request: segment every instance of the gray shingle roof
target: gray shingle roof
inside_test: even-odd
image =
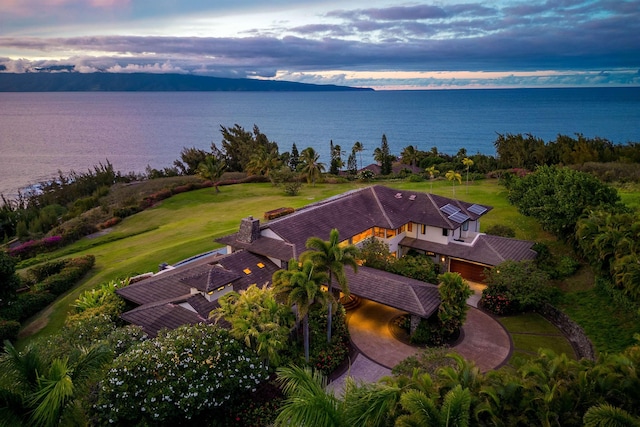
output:
[[[448,244],[442,244],[411,238],[404,238],[400,243],[402,246],[424,250],[451,257],[487,265],[495,266],[506,260],[513,260],[517,261],[535,259],[536,253],[532,248],[534,244],[533,242],[502,237],[489,235],[479,235],[473,245],[461,244],[451,242]]]
[[[436,311],[441,301],[437,286],[372,268],[361,266],[355,274],[351,268],[345,268],[345,273],[351,293],[360,297],[372,300],[422,317],[427,318]]]
[[[285,241],[295,247],[295,257],[304,251],[307,239],[312,236],[328,240],[331,229],[337,228],[343,238],[355,235],[375,226],[391,229],[396,229],[409,222],[419,223],[442,228],[454,229],[460,227],[461,223],[453,220],[439,208],[449,204],[453,205],[473,221],[492,209],[488,206],[482,206],[487,209],[480,215],[468,210],[474,204],[431,194],[397,190],[382,186],[371,186],[342,194],[304,207],[289,215],[272,221],[262,226],[271,230]],[[264,237],[262,237],[252,244],[245,246],[248,250],[256,251]],[[233,239],[218,240],[233,245]],[[291,257],[278,259],[287,260]]]
[[[130,311],[126,312],[121,315],[122,319],[128,322],[142,327],[145,332],[151,336],[155,337],[161,329],[173,329],[186,324],[195,324],[208,321],[207,319],[192,311],[173,303],[164,303],[160,304],[150,304],[142,306]]]

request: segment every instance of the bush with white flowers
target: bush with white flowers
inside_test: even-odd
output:
[[[216,408],[222,407],[234,397],[255,390],[258,384],[267,379],[267,370],[253,352],[231,337],[227,331],[210,325],[201,324],[181,327],[164,333],[155,339],[142,342],[115,359],[112,367],[100,385],[99,396],[95,408],[101,423],[119,425],[145,421],[150,424],[198,418],[204,411],[210,412]]]

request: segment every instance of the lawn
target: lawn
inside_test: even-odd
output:
[[[539,314],[535,313],[528,313],[518,316],[499,317],[498,320],[510,334],[512,338],[514,347],[511,359],[520,358],[530,358],[535,356],[540,348],[544,348],[552,350],[558,355],[563,353],[572,358],[575,358],[575,353],[570,343],[556,327]]]
[[[261,219],[265,211],[283,207],[298,208],[356,188],[371,184],[359,182],[350,183],[305,185],[297,196],[286,196],[283,190],[268,183],[248,184],[221,187],[219,193],[210,188],[179,194],[163,201],[152,208],[127,218],[107,233],[89,238],[85,238],[57,252],[48,254],[48,259],[89,254],[96,256],[96,264],[93,270],[78,286],[61,297],[46,310],[27,322],[23,328],[18,346],[22,346],[33,337],[54,333],[63,325],[70,306],[80,293],[110,280],[158,270],[158,265],[164,262],[172,264],[192,256],[212,250],[220,246],[214,239],[237,231],[241,219],[250,215]],[[396,180],[379,183],[404,191],[430,192],[471,202],[494,206],[482,219],[481,231],[494,224],[504,224],[514,228],[517,238],[547,242],[561,252],[567,249],[559,244],[532,219],[521,215],[507,202],[504,188],[495,180],[482,180],[455,186],[455,196],[452,184],[445,180],[414,182]]]

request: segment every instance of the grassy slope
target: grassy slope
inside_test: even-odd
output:
[[[212,189],[205,189],[177,195],[164,201],[155,207],[126,219],[107,234],[90,239],[86,238],[56,253],[50,257],[92,254],[96,257],[96,265],[93,271],[80,285],[57,300],[49,309],[35,317],[23,330],[24,339],[19,342],[19,347],[33,337],[53,333],[62,326],[70,306],[82,291],[93,288],[108,280],[156,270],[161,262],[174,263],[191,256],[211,250],[219,246],[214,239],[237,231],[240,219],[249,215],[260,218],[265,211],[284,206],[299,207],[366,185],[361,183],[319,184],[315,186],[305,185],[299,195],[294,197],[285,196],[282,190],[269,184],[246,184],[221,188],[221,192],[217,193]],[[455,198],[495,207],[482,219],[482,228],[499,223],[508,225],[516,230],[517,238],[552,242],[553,238],[543,231],[535,221],[518,214],[516,209],[507,203],[503,188],[494,180],[472,182],[469,187],[456,185]],[[434,181],[432,190],[429,182],[415,183],[393,181],[382,184],[405,191],[429,191],[453,198],[452,185],[446,181]]]

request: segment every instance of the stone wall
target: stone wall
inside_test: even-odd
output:
[[[591,360],[595,360],[595,351],[591,342],[581,327],[570,319],[569,316],[558,309],[549,304],[545,304],[545,305],[540,312],[544,317],[558,328],[566,337],[570,342],[574,349],[578,358],[585,358]]]

